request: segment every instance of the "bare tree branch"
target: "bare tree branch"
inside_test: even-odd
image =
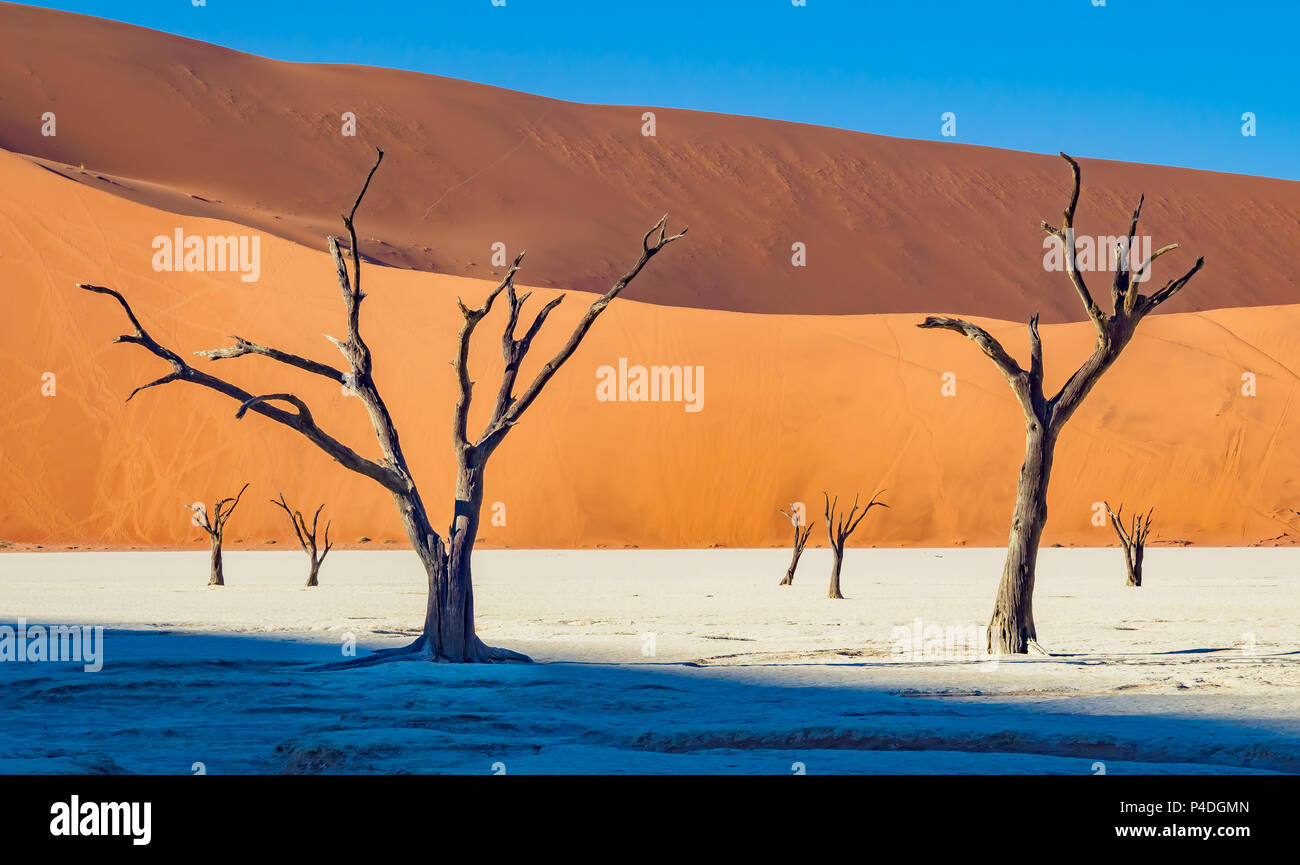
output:
[[[517,398],[504,390],[498,395],[497,410],[475,447],[487,455],[495,449],[556,373],[573,354],[599,315],[637,276],[651,259],[667,246],[687,235],[688,227],[673,235],[667,235],[667,213],[643,237],[643,251],[636,263],[603,295],[592,303],[565,343],[552,359],[546,362],[531,383]],[[502,385],[513,384],[518,367],[550,312],[562,300],[563,294],[542,309],[522,339],[516,342],[510,352],[516,360]],[[512,301],[512,323],[517,321],[519,302]]]
[[[1043,220],[1040,224],[1043,230],[1057,238],[1063,245],[1065,268],[1082,302],[1086,312],[1099,332],[1104,328],[1105,316],[1092,297],[1077,266],[1075,243],[1074,222],[1081,186],[1081,175],[1080,168],[1076,160],[1063,152],[1059,155],[1072,167],[1073,187],[1070,199],[1063,213],[1061,229],[1056,229]]]
[[[135,334],[115,340],[142,346],[156,356],[173,364],[173,373],[134,390],[128,400],[144,389],[173,381],[185,381],[203,386],[232,398],[240,404],[239,417],[250,410],[299,432],[315,445],[346,467],[372,478],[391,490],[405,489],[404,480],[393,471],[361,456],[349,447],[316,426],[309,411],[304,415],[305,404],[298,405],[299,411],[294,413],[267,404],[268,397],[258,397],[224,380],[196,370],[176,353],[158,343],[140,324],[126,299],[114,289],[86,284],[77,284],[80,289],[113,297],[122,307],[135,328]],[[273,395],[285,399],[290,395]]]
[[[290,507],[281,491],[278,500],[272,498],[271,502],[282,509],[289,517],[302,550],[308,555],[310,563],[309,576],[306,587],[318,586],[318,571],[332,545],[329,539],[330,522],[326,524],[323,540],[325,550],[318,555],[318,521],[325,504],[320,505],[315,512],[312,523],[309,529],[301,512]]]
[[[1140,316],[1144,317],[1160,305],[1177,294],[1204,265],[1204,257],[1199,257],[1191,269],[1182,276],[1169,282],[1163,287],[1149,297],[1139,297],[1135,303]]]
[[[231,336],[236,345],[228,347],[194,352],[198,356],[205,357],[211,360],[229,359],[251,354],[264,356],[276,361],[325,377],[340,383],[345,383],[344,373],[334,367],[272,348],[259,345],[237,336]]]
[[[859,512],[859,496],[856,494],[850,511],[846,514],[838,509],[838,497],[831,499],[826,491],[823,491],[828,538],[832,551],[832,572],[828,596],[833,599],[842,599],[840,588],[840,574],[846,541],[862,520],[873,507],[890,507],[878,499],[884,490],[874,493],[866,507]]]
[[[403,526],[428,576],[428,598],[424,626],[419,639],[403,648],[379,653],[363,662],[411,657],[457,662],[528,661],[526,655],[487,646],[475,635],[471,560],[483,499],[483,472],[487,457],[582,341],[598,314],[627,287],[653,256],[687,232],[668,236],[666,215],[642,237],[642,254],[632,269],[592,304],[567,341],[518,398],[512,394],[520,364],[561,296],[544,305],[519,339],[515,338],[522,308],[529,295],[516,296],[513,283],[522,255],[500,284],[476,310],[459,303],[464,319],[456,362],[460,391],[454,428],[458,471],[452,526],[445,540],[433,529],[426,509],[404,457],[392,419],[374,381],[371,352],[360,334],[361,260],[354,219],[384,154],[381,149],[344,223],[350,243],[351,271],[336,236],[327,240],[347,318],[347,338],[329,337],[348,363],[347,371],[235,337],[235,345],[196,353],[213,361],[255,354],[340,382],[357,396],[369,415],[381,453],[379,462],[364,458],[319,428],[306,402],[289,391],[255,395],[224,380],[196,370],[172,350],[160,345],[146,332],[123,296],[115,290],[83,284],[82,289],[111,296],[121,305],[135,331],[114,340],[139,345],[170,364],[173,372],[132,392],[176,381],[187,381],[212,389],[237,401],[239,418],[250,411],[292,428],[349,469],[372,478],[392,492]],[[502,341],[507,367],[491,421],[477,444],[470,446],[465,428],[474,386],[468,375],[468,349],[474,329],[504,290],[512,307]],[[313,545],[322,507],[316,510],[310,531],[299,512],[290,512],[299,538]],[[221,585],[220,541],[213,539],[213,585]],[[325,553],[331,548],[329,521],[324,530]],[[277,406],[277,402],[289,403],[293,412]],[[281,506],[290,511],[281,494]]]
[[[283,509],[289,517],[300,545],[304,551],[308,551],[308,545],[304,535],[305,523],[300,512],[290,507],[285,499],[282,491],[280,491],[278,499],[270,499],[271,503]]]
[[[993,336],[981,327],[965,320],[941,316],[928,316],[918,327],[924,329],[943,329],[962,334],[970,339],[991,359],[1008,382],[1022,407],[1027,413],[1031,413],[1033,404],[1030,386],[1030,376]],[[1031,328],[1031,333],[1036,335],[1037,325],[1035,320]],[[1039,361],[1041,367],[1041,345],[1039,351]]]
[[[1124,243],[1117,250],[1116,273],[1112,286],[1113,315],[1105,316],[1092,298],[1076,265],[1073,230],[1082,177],[1077,161],[1062,153],[1072,172],[1072,189],[1060,229],[1042,221],[1042,229],[1063,243],[1069,275],[1096,330],[1098,336],[1093,351],[1051,399],[1044,400],[1042,348],[1036,313],[1029,321],[1031,364],[1026,374],[985,331],[962,320],[931,316],[918,326],[947,329],[962,333],[977,343],[1009,381],[1026,411],[1026,456],[1021,468],[1006,559],[988,634],[989,652],[1024,653],[1037,644],[1032,602],[1038,548],[1047,519],[1047,493],[1053,456],[1061,429],[1132,338],[1139,323],[1150,312],[1180,291],[1205,263],[1200,258],[1189,271],[1146,298],[1137,291],[1154,260],[1177,248],[1176,243],[1161,247],[1130,274],[1129,257],[1145,198],[1141,195],[1131,217]],[[1127,535],[1118,518],[1112,517],[1122,540],[1138,530],[1138,522]],[[1140,532],[1149,532],[1150,511]],[[1140,570],[1140,554],[1135,553],[1133,568]]]
[[[1127,584],[1131,586],[1142,586],[1142,567],[1146,540],[1151,528],[1151,520],[1154,508],[1149,509],[1145,516],[1139,513],[1133,514],[1130,527],[1125,526],[1122,515],[1123,505],[1116,511],[1112,510],[1108,502],[1103,502],[1118,537],[1125,556],[1128,577]]]
[[[522,251],[516,257],[501,281],[487,296],[480,306],[472,309],[466,306],[461,299],[457,297],[457,304],[464,318],[457,340],[457,354],[453,364],[458,378],[458,397],[453,417],[453,439],[456,446],[468,455],[471,449],[467,430],[469,409],[472,401],[473,383],[469,376],[468,363],[472,335],[479,322],[489,314],[497,297],[507,289],[511,300],[511,327],[518,316],[518,304],[514,302],[514,279],[526,254]],[[513,381],[508,361],[503,386],[505,381]]]
[[[216,504],[216,528],[219,533],[223,529],[225,524],[233,513],[244,493],[250,484],[246,482],[239,492],[236,497],[223,499]]]
[[[811,521],[805,526],[801,527],[795,513],[796,508],[792,503],[790,513],[780,508],[779,512],[789,519],[793,527],[793,536],[792,559],[784,578],[779,585],[792,585],[799,562],[812,530],[815,525],[815,520]]]
[[[1112,286],[1112,308],[1116,315],[1120,315],[1126,306],[1126,300],[1131,288],[1136,283],[1136,274],[1130,270],[1130,260],[1133,241],[1136,236],[1137,228],[1145,198],[1143,193],[1132,215],[1129,230],[1115,250],[1115,265]]]

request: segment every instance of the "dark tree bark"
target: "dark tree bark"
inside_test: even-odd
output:
[[[828,597],[832,599],[843,599],[840,587],[840,575],[846,541],[872,507],[878,506],[888,508],[888,504],[878,501],[878,497],[885,491],[881,490],[876,493],[863,509],[859,512],[859,498],[856,494],[851,510],[846,515],[841,511],[837,513],[838,496],[833,501],[824,490],[827,533],[833,555],[833,562]]]
[[[199,384],[238,401],[237,419],[252,411],[296,431],[345,467],[377,482],[391,493],[407,536],[426,570],[428,585],[427,615],[420,636],[409,645],[345,663],[360,666],[390,660],[420,659],[454,662],[529,661],[524,654],[486,646],[475,634],[471,558],[484,490],[484,471],[489,458],[563,364],[571,357],[599,315],[664,247],[684,236],[687,230],[668,236],[666,214],[643,237],[641,254],[631,269],[589,307],[562,348],[543,365],[530,384],[518,395],[513,392],[522,361],[551,311],[563,300],[563,294],[543,306],[518,340],[515,335],[520,313],[528,295],[517,296],[513,281],[524,255],[517,257],[505,276],[479,308],[471,309],[458,301],[464,318],[455,364],[460,389],[453,424],[453,446],[458,468],[452,523],[445,539],[434,529],[399,442],[397,430],[373,378],[371,352],[360,333],[361,265],[354,216],[384,155],[381,151],[348,215],[342,218],[348,234],[351,271],[335,237],[328,238],[347,317],[347,338],[331,339],[347,361],[347,371],[233,336],[234,346],[196,353],[213,361],[256,354],[335,381],[355,394],[370,417],[381,455],[379,461],[366,458],[321,429],[304,401],[291,393],[254,395],[222,379],[199,371],[149,336],[122,295],[111,288],[81,284],[82,289],[115,297],[135,330],[114,340],[139,345],[172,365],[172,372],[133,391],[128,401],[143,389],[177,381]],[[510,307],[501,342],[506,365],[490,420],[481,435],[470,441],[466,428],[473,383],[467,369],[470,337],[503,292]],[[287,403],[293,412],[272,404]]]
[[[779,585],[784,586],[793,584],[795,574],[799,561],[815,522],[811,522],[806,526],[801,527],[795,514],[796,510],[792,504],[790,513],[780,509],[780,512],[789,518],[794,530],[792,559],[785,576]]]
[[[1123,505],[1116,511],[1112,511],[1108,503],[1104,503],[1125,555],[1127,575],[1126,585],[1139,588],[1142,584],[1142,569],[1146,539],[1150,532],[1153,507],[1144,515],[1138,513],[1133,514],[1130,527],[1126,528],[1122,516]]]
[[[1149,296],[1138,293],[1139,284],[1155,259],[1177,248],[1173,243],[1157,250],[1135,271],[1128,266],[1128,251],[1137,232],[1143,197],[1135,208],[1117,263],[1111,289],[1112,314],[1105,314],[1094,300],[1075,264],[1074,217],[1080,193],[1080,167],[1074,159],[1061,153],[1073,172],[1073,189],[1059,229],[1043,222],[1041,228],[1064,245],[1065,269],[1098,336],[1092,354],[1051,399],[1043,393],[1043,364],[1037,312],[1029,320],[1031,367],[1024,370],[987,331],[965,320],[930,315],[918,327],[946,329],[968,336],[990,358],[1009,383],[1023,411],[1026,425],[1026,454],[1019,479],[1005,565],[989,627],[988,645],[990,653],[1027,653],[1037,642],[1032,603],[1038,547],[1047,518],[1047,495],[1054,450],[1061,429],[1131,339],[1138,324],[1147,315],[1182,289],[1205,263],[1200,257],[1190,269]]]
[[[235,497],[223,499],[215,503],[212,513],[208,513],[204,508],[192,505],[185,505],[196,513],[201,521],[197,524],[210,536],[210,575],[209,586],[225,586],[224,577],[222,551],[223,538],[225,526],[243,494],[250,484],[246,483]]]
[[[318,520],[325,504],[320,505],[314,515],[312,524],[309,528],[302,513],[290,507],[281,492],[278,500],[271,500],[272,503],[285,511],[289,518],[301,547],[309,558],[309,577],[304,587],[317,587],[319,569],[328,552],[332,549],[332,543],[329,539],[329,529],[331,524],[328,520],[318,546]]]

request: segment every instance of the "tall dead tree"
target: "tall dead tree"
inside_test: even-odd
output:
[[[209,535],[211,555],[210,560],[210,575],[209,586],[225,586],[224,579],[222,549],[224,530],[227,522],[249,484],[245,483],[236,497],[223,499],[216,502],[210,514],[202,505],[188,505],[184,506],[195,512],[197,518],[195,522]]]
[[[1199,257],[1191,269],[1148,296],[1137,291],[1155,259],[1179,247],[1174,243],[1156,250],[1134,271],[1127,260],[1136,233],[1144,197],[1140,198],[1127,231],[1116,251],[1117,262],[1111,288],[1112,314],[1104,313],[1094,300],[1076,266],[1074,220],[1080,193],[1080,167],[1074,159],[1062,153],[1073,173],[1073,189],[1059,228],[1041,222],[1043,230],[1063,243],[1065,269],[1098,336],[1092,354],[1049,400],[1043,392],[1043,362],[1037,312],[1029,320],[1030,368],[1023,369],[988,332],[969,321],[930,315],[918,327],[950,330],[967,336],[990,358],[1009,383],[1023,411],[1026,425],[1026,453],[1020,473],[1005,564],[989,628],[988,645],[990,653],[1026,653],[1037,638],[1032,608],[1037,552],[1047,517],[1047,491],[1056,443],[1063,427],[1108,368],[1116,361],[1143,318],[1180,291],[1201,268],[1205,260]]]
[[[872,507],[878,506],[888,508],[888,504],[878,501],[878,496],[885,491],[881,490],[876,493],[863,509],[859,512],[859,497],[856,493],[851,510],[846,514],[841,511],[837,512],[838,496],[833,501],[824,490],[826,520],[828,537],[833,555],[833,562],[828,595],[832,599],[843,599],[840,588],[841,568],[846,541]]]
[[[1134,512],[1130,525],[1126,528],[1122,515],[1122,503],[1118,512],[1112,511],[1108,503],[1104,503],[1108,514],[1119,539],[1125,555],[1127,571],[1126,585],[1136,587],[1142,586],[1142,569],[1146,539],[1150,532],[1153,507],[1144,515]]]
[[[270,500],[273,504],[283,509],[290,519],[301,547],[310,559],[309,574],[305,587],[317,587],[319,569],[325,557],[332,548],[332,544],[329,539],[329,528],[332,523],[328,520],[318,546],[318,520],[324,506],[323,502],[317,509],[309,529],[301,512],[291,508],[280,491],[278,499]]]
[[[346,386],[359,400],[369,415],[381,455],[378,460],[365,458],[320,427],[305,401],[291,393],[252,394],[224,380],[195,369],[172,350],[161,345],[145,330],[122,294],[111,288],[81,284],[82,289],[115,297],[133,326],[133,332],[115,340],[141,346],[173,366],[169,374],[134,391],[178,381],[200,385],[232,398],[239,404],[236,419],[253,412],[294,430],[345,467],[377,482],[391,493],[409,539],[427,572],[428,600],[422,633],[412,644],[357,660],[358,665],[397,659],[421,659],[453,662],[528,661],[521,653],[486,646],[475,633],[471,557],[479,523],[487,461],[562,366],[571,357],[600,314],[629,285],[655,255],[687,232],[667,235],[665,215],[643,236],[641,253],[633,267],[590,305],[562,347],[545,363],[519,395],[514,390],[522,362],[546,319],[565,296],[559,295],[541,308],[519,339],[514,335],[527,294],[517,295],[513,282],[524,255],[518,255],[502,280],[475,309],[458,302],[464,319],[454,363],[459,389],[452,430],[457,472],[452,521],[446,539],[435,531],[402,450],[395,425],[374,381],[371,352],[360,333],[361,259],[354,223],[355,214],[383,157],[382,149],[348,215],[341,218],[348,233],[351,271],[335,237],[328,238],[346,314],[347,336],[341,340],[329,337],[347,361],[345,370],[236,337],[233,346],[196,353],[213,361],[257,354]],[[467,366],[472,332],[503,293],[509,308],[501,340],[506,365],[491,414],[481,434],[471,440],[466,429],[473,385]],[[272,404],[287,403],[292,411]]]
[[[792,585],[799,561],[815,522],[811,522],[806,526],[801,527],[797,516],[798,510],[792,503],[790,513],[783,510],[778,511],[789,518],[794,530],[792,559],[785,576],[779,585]]]

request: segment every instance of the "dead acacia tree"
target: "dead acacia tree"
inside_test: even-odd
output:
[[[1112,313],[1106,314],[1094,300],[1075,262],[1074,218],[1080,194],[1080,167],[1074,159],[1062,153],[1073,173],[1073,189],[1059,228],[1042,221],[1041,228],[1064,245],[1065,269],[1098,336],[1092,353],[1050,400],[1043,392],[1043,362],[1037,312],[1029,319],[1030,367],[1024,370],[988,332],[969,321],[930,315],[918,327],[950,330],[967,336],[990,358],[1009,383],[1023,411],[1026,425],[1026,455],[1020,473],[1005,564],[989,628],[988,647],[992,653],[1026,653],[1037,640],[1032,605],[1037,552],[1047,517],[1047,493],[1055,447],[1062,428],[1102,376],[1117,359],[1144,317],[1179,292],[1202,267],[1205,259],[1199,257],[1189,271],[1147,296],[1137,290],[1155,259],[1177,248],[1175,243],[1157,249],[1135,270],[1129,267],[1128,254],[1136,234],[1144,197],[1140,198],[1127,231],[1116,250],[1117,261],[1111,289]]]
[[[1150,531],[1153,507],[1144,516],[1139,513],[1133,513],[1130,526],[1126,528],[1122,516],[1122,503],[1118,512],[1112,511],[1107,501],[1105,506],[1125,554],[1127,570],[1127,586],[1139,587],[1142,585],[1142,568],[1146,539]]]
[[[327,521],[318,547],[318,520],[324,506],[323,502],[316,511],[309,529],[301,512],[290,507],[281,491],[278,499],[269,500],[275,505],[283,509],[290,519],[301,547],[308,556],[310,564],[309,575],[305,587],[317,587],[319,569],[325,557],[332,548],[332,544],[329,539],[329,530],[331,522]]]
[[[880,490],[874,494],[869,503],[859,512],[859,496],[855,494],[855,498],[851,509],[847,514],[841,511],[837,512],[838,496],[833,501],[824,490],[826,520],[828,537],[833,555],[833,562],[828,595],[832,599],[843,599],[840,588],[841,568],[846,541],[872,507],[878,506],[888,508],[887,504],[877,500],[884,490]]]
[[[292,429],[344,466],[379,483],[392,495],[408,537],[427,573],[428,597],[424,625],[418,638],[405,647],[382,651],[355,661],[359,666],[389,660],[422,659],[454,662],[529,661],[523,654],[486,646],[475,633],[471,557],[479,524],[487,461],[558,371],[574,353],[602,311],[619,296],[655,255],[687,233],[667,234],[665,215],[643,236],[641,252],[633,267],[590,305],[558,352],[543,364],[530,383],[516,396],[515,386],[523,360],[547,318],[565,296],[561,294],[543,306],[519,339],[515,336],[520,314],[530,294],[517,295],[513,282],[524,255],[519,254],[501,281],[475,309],[458,302],[464,319],[454,363],[459,389],[452,429],[457,476],[452,519],[446,539],[434,529],[399,442],[397,430],[374,379],[371,351],[361,336],[361,259],[354,223],[355,214],[384,155],[381,150],[343,224],[348,232],[351,273],[336,237],[327,238],[346,312],[347,336],[342,340],[329,337],[347,361],[345,370],[236,337],[233,346],[196,353],[213,361],[250,355],[260,355],[346,386],[367,410],[377,441],[380,459],[365,458],[320,427],[305,401],[291,393],[252,394],[226,381],[195,369],[174,351],[159,344],[141,324],[124,297],[115,289],[85,284],[78,287],[117,299],[134,331],[115,340],[140,346],[172,365],[172,372],[134,391],[178,381],[201,385],[237,401],[236,419],[252,412]],[[506,365],[489,420],[481,434],[471,440],[466,429],[473,385],[468,369],[470,337],[503,293],[509,306],[501,340]],[[287,403],[293,411],[272,404]]]
[[[783,510],[778,511],[789,518],[794,530],[793,549],[792,559],[785,576],[779,585],[792,585],[799,561],[815,522],[811,522],[806,526],[801,527],[797,516],[798,510],[792,503],[790,513]]]
[[[223,535],[226,524],[249,484],[245,483],[236,497],[223,499],[216,502],[210,515],[202,505],[198,504],[184,506],[196,513],[195,523],[209,535],[211,553],[209,586],[225,586],[222,553]]]

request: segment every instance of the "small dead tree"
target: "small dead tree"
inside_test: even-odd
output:
[[[1112,511],[1108,503],[1104,503],[1125,554],[1127,570],[1127,586],[1139,587],[1142,585],[1142,568],[1146,539],[1150,531],[1153,507],[1144,516],[1139,513],[1133,513],[1130,526],[1126,528],[1122,516],[1122,503],[1118,512]]]
[[[318,570],[332,547],[329,537],[330,520],[325,527],[318,547],[318,520],[324,506],[323,502],[317,509],[314,515],[312,525],[308,527],[301,512],[290,507],[281,491],[278,499],[270,500],[273,504],[283,509],[290,519],[301,547],[308,556],[310,564],[309,577],[304,587],[318,587]]]
[[[1129,226],[1116,251],[1117,260],[1111,289],[1112,313],[1106,314],[1094,300],[1075,261],[1074,217],[1080,194],[1080,167],[1071,156],[1060,154],[1072,169],[1073,189],[1059,229],[1042,221],[1041,228],[1063,244],[1066,271],[1098,336],[1092,354],[1049,400],[1043,390],[1044,368],[1037,313],[1029,318],[1030,368],[1024,370],[988,332],[972,323],[956,318],[929,316],[917,327],[950,330],[970,338],[993,362],[1008,381],[1024,413],[1026,428],[1026,455],[1020,474],[1004,568],[988,632],[989,653],[1027,653],[1037,639],[1032,607],[1037,552],[1047,517],[1047,493],[1056,442],[1064,425],[1129,342],[1141,320],[1180,291],[1205,263],[1202,257],[1185,273],[1148,296],[1137,291],[1155,259],[1179,247],[1176,243],[1159,248],[1136,271],[1129,267],[1128,256],[1136,233],[1144,197],[1140,197]]]
[[[329,337],[348,364],[345,370],[234,336],[232,346],[195,353],[214,361],[256,354],[346,386],[368,413],[381,456],[378,460],[365,457],[323,430],[305,401],[291,393],[255,394],[195,368],[174,351],[158,343],[141,324],[122,293],[110,288],[80,283],[78,288],[113,297],[125,312],[133,331],[114,340],[140,346],[171,365],[171,373],[134,390],[127,401],[143,390],[173,382],[188,382],[216,391],[238,402],[237,420],[252,412],[294,430],[347,469],[372,479],[391,493],[409,540],[426,571],[428,587],[426,614],[421,634],[410,644],[353,661],[354,666],[409,659],[456,662],[529,661],[522,653],[486,646],[475,633],[471,557],[479,525],[487,461],[559,370],[575,352],[599,315],[624,291],[655,255],[687,233],[667,234],[666,214],[643,235],[641,252],[635,264],[586,310],[559,351],[543,364],[530,383],[517,395],[514,390],[523,361],[543,324],[565,295],[559,295],[544,305],[518,339],[515,332],[528,294],[517,295],[513,281],[524,257],[522,252],[480,306],[472,309],[457,301],[464,319],[454,363],[459,391],[451,433],[457,469],[452,521],[446,539],[435,530],[400,445],[396,427],[374,379],[371,351],[360,333],[361,283],[361,256],[353,220],[384,156],[382,149],[349,213],[341,218],[349,236],[350,269],[336,237],[327,238],[346,312],[347,336],[342,340]],[[467,427],[473,384],[468,371],[470,340],[475,329],[504,293],[509,310],[500,341],[506,365],[492,411],[483,432],[471,440]],[[287,402],[292,411],[273,405]]]
[[[197,504],[184,506],[196,513],[196,524],[209,535],[211,553],[209,586],[225,586],[224,579],[222,553],[223,535],[226,524],[249,485],[247,482],[235,497],[222,499],[216,502],[210,515],[203,506]]]
[[[843,599],[840,588],[841,567],[846,541],[872,507],[878,506],[888,508],[889,506],[877,499],[885,490],[881,490],[876,493],[863,509],[859,511],[859,496],[855,494],[855,498],[851,509],[847,514],[841,511],[837,512],[838,496],[833,501],[824,490],[826,520],[828,537],[833,555],[833,562],[828,597],[832,599]]]
[[[797,516],[798,510],[792,503],[790,513],[783,510],[778,511],[789,518],[794,530],[793,549],[792,559],[785,576],[779,585],[785,586],[793,584],[795,574],[799,561],[815,522],[811,522],[806,526],[801,527]]]

